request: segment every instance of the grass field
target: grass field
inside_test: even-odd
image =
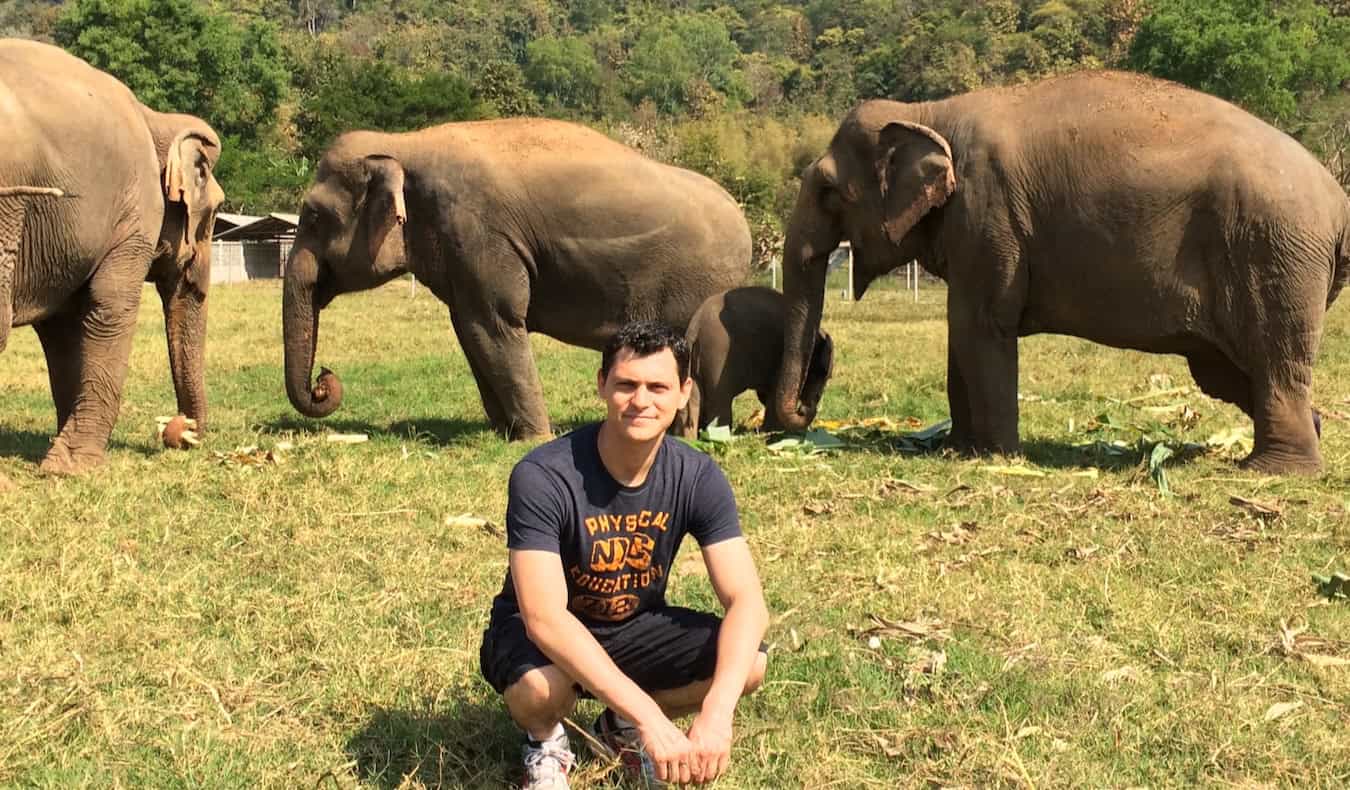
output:
[[[1183,446],[1250,425],[1238,412],[1195,393],[1181,359],[1110,350],[1071,338],[1037,337],[1022,341],[1022,459],[966,459],[911,451],[899,433],[946,418],[944,291],[930,286],[917,302],[892,289],[848,305],[832,290],[825,320],[837,343],[836,374],[820,413],[849,444],[831,453],[773,452],[754,434],[715,449],[736,490],[772,611],[770,677],[761,692],[741,704],[731,772],[720,787],[1077,786],[1271,785],[1345,787],[1350,771],[1350,602],[1321,599],[1310,575],[1350,569],[1350,307],[1333,309],[1315,379],[1328,471],[1321,479],[1273,479],[1238,470],[1241,441],[1206,450]],[[328,421],[305,421],[288,406],[282,384],[278,282],[217,287],[212,294],[208,368],[212,432],[197,452],[160,452],[152,438],[155,417],[173,409],[157,299],[147,290],[120,420],[105,467],[78,479],[42,479],[35,470],[55,423],[41,353],[31,331],[17,330],[0,362],[0,472],[14,484],[0,499],[0,784],[45,787],[504,787],[519,780],[518,735],[476,669],[479,638],[506,564],[500,525],[509,468],[529,448],[489,434],[443,304],[402,284],[340,299],[322,315],[318,359],[344,377],[346,405]],[[592,382],[599,355],[538,337],[534,345],[554,421],[566,428],[600,416]],[[714,600],[694,551],[686,550],[672,575],[673,601],[711,608]],[[595,761],[583,763],[574,787],[613,787],[618,779]],[[1163,467],[1169,495],[1148,468],[1154,440],[1178,451]],[[276,464],[236,448],[272,448],[292,442]],[[363,445],[326,442],[331,431],[370,434]],[[446,521],[462,513],[491,520],[487,528]],[[574,719],[587,722],[598,708],[584,702]]]

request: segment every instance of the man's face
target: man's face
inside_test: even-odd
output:
[[[607,423],[622,436],[633,441],[648,441],[663,434],[670,426],[679,410],[687,404],[692,388],[692,379],[680,380],[675,355],[667,348],[649,356],[639,357],[629,348],[622,348],[616,355],[607,377],[597,376],[598,393],[607,405]]]

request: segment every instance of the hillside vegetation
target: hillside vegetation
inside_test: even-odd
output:
[[[795,197],[797,172],[822,150],[840,116],[861,98],[888,97],[906,101],[937,99],[986,86],[1018,83],[1073,69],[1109,67],[1147,71],[1232,99],[1301,138],[1349,184],[1350,110],[1344,91],[1350,72],[1350,4],[1343,0],[572,0],[45,0],[9,0],[0,7],[0,33],[51,40],[124,79],[151,107],[199,114],[228,138],[218,174],[233,210],[293,210],[321,152],[337,133],[352,128],[406,130],[441,121],[532,114],[573,119],[595,126],[656,157],[698,170],[718,180],[741,201],[759,230],[777,230]]]

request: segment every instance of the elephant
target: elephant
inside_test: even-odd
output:
[[[790,429],[810,424],[814,409],[799,397],[821,315],[826,257],[845,238],[852,244],[857,299],[875,278],[912,259],[947,282],[948,351],[947,388],[952,420],[951,445],[964,451],[1018,453],[1018,338],[1043,332],[1073,335],[1115,347],[1184,356],[1201,391],[1240,407],[1254,421],[1254,446],[1243,466],[1270,473],[1313,473],[1320,469],[1319,437],[1311,404],[1311,373],[1326,312],[1350,275],[1350,201],[1329,172],[1293,139],[1234,105],[1182,86],[1135,74],[1101,71],[1076,73],[1022,86],[983,90],[929,103],[867,100],[847,113],[823,155],[805,169],[786,233],[783,270],[787,313],[781,378],[774,399],[779,420]]]
[[[101,462],[119,410],[143,284],[154,283],[163,304],[169,359],[179,412],[205,431],[207,413],[203,363],[210,268],[210,239],[215,213],[225,196],[212,174],[222,148],[216,132],[198,117],[150,110],[114,77],[55,47],[30,41],[0,40],[0,124],[7,132],[6,145],[0,153],[0,350],[12,326],[34,326],[44,353],[57,417],[57,433],[40,466],[48,473],[76,473]]]
[[[743,392],[753,389],[766,408],[762,429],[775,432],[781,429],[772,408],[772,394],[775,390],[781,361],[785,303],[781,292],[765,287],[743,287],[710,296],[695,313],[685,334],[691,352],[690,373],[695,385],[689,403],[673,425],[673,431],[690,439],[714,421],[724,426],[732,425],[732,401]],[[828,333],[821,331],[817,335],[802,396],[803,401],[813,410],[817,407],[833,367],[833,341]]]
[[[598,349],[626,322],[638,319],[660,320],[682,331],[705,297],[740,284],[748,275],[751,255],[749,226],[734,199],[711,179],[654,160],[583,126],[551,120],[517,119],[450,123],[407,133],[347,132],[327,148],[304,200],[284,275],[283,312],[286,392],[293,407],[306,417],[323,418],[341,406],[342,381],[325,367],[312,385],[319,312],[339,294],[373,288],[409,271],[449,308],[451,325],[465,353],[491,427],[511,439],[547,436],[552,430],[527,335],[537,331],[569,344]]]

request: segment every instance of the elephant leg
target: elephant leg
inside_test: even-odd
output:
[[[1284,361],[1274,370],[1253,376],[1252,398],[1254,429],[1254,450],[1242,463],[1244,467],[1271,474],[1313,474],[1321,470],[1321,460],[1315,416],[1311,406],[1310,364],[1300,364]]]
[[[79,389],[80,375],[81,313],[60,314],[34,324],[46,360],[52,395],[57,414],[57,434],[63,430],[74,408]]]
[[[1225,355],[1216,349],[1209,349],[1201,352],[1194,352],[1186,355],[1189,368],[1193,377],[1203,393],[1210,397],[1233,404],[1249,416],[1253,416],[1252,381],[1240,368]]]
[[[689,400],[684,409],[679,411],[669,431],[675,435],[694,440],[698,436],[701,405],[701,393],[699,385],[696,380],[693,385]]]
[[[68,415],[41,465],[43,472],[62,474],[74,473],[102,462],[108,441],[119,412],[143,282],[150,254],[149,246],[128,241],[116,248],[102,260],[86,289],[82,309],[77,311],[78,326],[70,325],[64,343],[76,342],[79,348],[74,355],[75,393]]]
[[[706,428],[714,422],[721,426],[732,427],[732,403],[736,395],[748,387],[737,388],[734,380],[737,376],[736,361],[728,359],[724,349],[705,349],[698,350],[698,356],[691,364],[691,374],[696,380],[695,388],[699,399],[695,415],[697,431]]]
[[[980,315],[977,310],[957,305],[952,309],[956,300],[949,298],[949,346],[958,374],[958,387],[965,390],[967,411],[962,413],[953,405],[954,426],[956,415],[968,419],[971,450],[982,453],[1019,453],[1017,388],[1018,384],[1018,351],[1016,334],[997,327],[992,316]]]
[[[495,430],[503,430],[508,423],[507,415],[500,401],[490,385],[487,373],[480,365],[475,355],[468,354],[466,349],[466,357],[480,395],[481,402],[490,424]],[[456,319],[457,313],[451,310],[451,320],[458,338],[462,338],[470,331],[461,321]]]
[[[551,436],[551,430],[537,369],[533,359],[522,308],[518,317],[497,315],[479,316],[472,310],[460,309],[455,323],[458,340],[468,357],[486,407],[489,397],[495,397],[501,409],[496,418],[488,414],[494,428],[512,440]]]
[[[952,425],[945,445],[958,452],[965,453],[974,450],[974,440],[969,395],[953,346],[949,342],[948,351],[947,390],[949,401],[949,408]]]
[[[698,418],[699,428],[707,427],[714,422],[722,426],[731,427],[733,423],[733,411],[732,406],[736,393],[731,392],[719,382],[708,387],[701,395]]]

